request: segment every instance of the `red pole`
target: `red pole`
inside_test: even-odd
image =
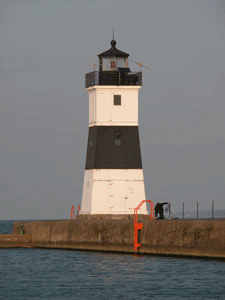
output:
[[[78,216],[81,208],[79,204],[78,206],[77,215]]]
[[[74,219],[74,205],[72,205],[71,210],[71,220]]]

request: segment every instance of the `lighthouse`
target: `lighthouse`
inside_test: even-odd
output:
[[[85,86],[89,96],[89,128],[86,161],[84,177],[81,209],[80,214],[97,215],[124,215],[133,214],[134,210],[141,201],[146,199],[140,147],[138,120],[138,92],[142,85],[142,72],[131,72],[128,63],[128,54],[116,48],[116,40],[112,39],[110,49],[98,55],[99,61],[99,66],[97,71],[90,72],[85,75]],[[140,214],[149,214],[144,204],[139,211]]]

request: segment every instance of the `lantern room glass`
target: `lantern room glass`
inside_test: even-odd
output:
[[[128,60],[127,58],[119,57],[107,57],[102,59],[102,71],[114,71],[119,69],[117,68],[127,68],[128,66]]]

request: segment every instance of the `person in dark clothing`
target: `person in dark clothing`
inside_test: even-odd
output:
[[[170,203],[166,202],[162,203],[157,202],[155,208],[155,217],[159,219],[164,219],[164,213],[163,215],[164,210],[163,209],[163,205],[168,204]],[[159,218],[158,216],[159,214]]]

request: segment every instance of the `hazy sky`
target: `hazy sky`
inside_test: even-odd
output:
[[[225,13],[225,0],[113,0],[0,0],[0,219],[69,218],[71,205],[77,206],[81,202],[88,130],[88,95],[84,87],[84,75],[93,69],[85,65],[92,63],[98,54],[109,49],[113,27],[118,48],[130,54],[131,58],[151,67],[151,71],[144,71],[139,110],[141,148],[145,179],[147,198],[155,201],[171,201],[173,212],[182,210],[182,201],[186,210],[195,210],[197,200],[201,211],[211,209],[211,200],[215,201],[215,209],[225,209]],[[138,66],[130,62],[130,69],[138,71]]]

